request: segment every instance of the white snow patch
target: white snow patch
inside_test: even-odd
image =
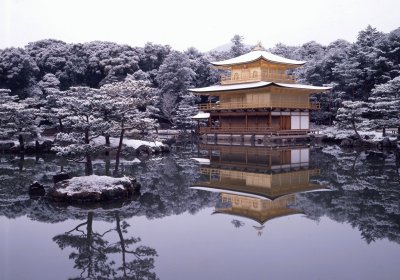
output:
[[[0,144],[14,143],[15,146],[18,146],[19,145],[19,141],[15,140],[0,140]]]
[[[335,156],[336,157],[337,157],[344,152],[342,150],[339,146],[335,145],[333,146],[328,146],[323,148],[322,151],[323,153]]]
[[[158,141],[153,141],[153,142],[141,140],[129,139],[124,139],[123,144],[127,145],[127,146],[135,148],[135,149],[142,145],[144,145],[152,147],[157,147],[164,146],[164,144]]]
[[[124,139],[123,142],[124,145],[137,149],[139,146],[144,145],[152,147],[160,147],[165,145],[161,142],[157,141],[148,141],[132,139]],[[104,139],[103,135],[92,140],[92,142],[96,145],[104,145],[105,143],[105,137]],[[110,137],[110,146],[113,147],[118,147],[119,141],[119,139],[115,137]]]
[[[201,158],[191,158],[191,159],[196,161],[197,162],[201,164],[209,165],[210,164],[210,160],[209,159]]]
[[[123,160],[125,159],[120,160],[120,163],[123,164],[132,164],[141,163],[141,160],[137,158],[132,159],[134,160]]]
[[[121,178],[117,178],[106,176],[91,175],[87,176],[75,177],[68,180],[68,187],[61,189],[56,190],[61,193],[67,193],[67,195],[72,195],[77,193],[86,192],[93,192],[100,193],[105,190],[124,189],[123,182],[130,183],[130,179],[125,176]]]
[[[324,135],[328,137],[333,139],[342,140],[351,136],[355,134],[354,130],[343,129],[339,129],[333,126],[316,126],[315,128],[319,130],[319,134]],[[377,131],[373,130],[367,131],[359,130],[358,132],[362,137],[367,136],[369,136],[371,140],[376,141],[381,141],[386,138],[382,136],[382,131]],[[388,135],[387,137],[391,140],[396,140],[396,136]]]
[[[208,119],[210,117],[210,113],[200,112],[197,113],[199,114],[195,114],[197,115],[190,117],[193,119]]]

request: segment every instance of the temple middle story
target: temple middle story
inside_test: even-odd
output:
[[[266,52],[259,43],[252,51],[241,56],[218,62],[212,62],[212,66],[224,71],[226,75],[221,76],[220,84],[207,87],[189,89],[195,94],[208,97],[209,102],[199,105],[200,113],[193,118],[198,119],[206,119],[206,126],[199,126],[199,133],[203,139],[222,139],[232,142],[242,142],[246,140],[267,141],[276,138],[307,138],[310,131],[310,111],[320,109],[319,103],[310,101],[310,95],[327,91],[331,87],[325,87],[297,84],[293,75],[287,74],[292,69],[302,66],[305,62],[289,59]]]

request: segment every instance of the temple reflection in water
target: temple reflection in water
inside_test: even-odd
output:
[[[227,146],[203,144],[199,148],[206,151],[207,156],[193,159],[201,164],[202,179],[191,188],[220,193],[220,203],[215,209],[214,214],[228,214],[238,217],[247,218],[257,222],[254,227],[260,234],[265,223],[272,219],[289,215],[302,213],[293,207],[296,201],[295,194],[312,191],[323,190],[322,186],[310,182],[311,177],[319,174],[319,169],[310,167],[310,148],[305,146],[274,148],[247,146]]]

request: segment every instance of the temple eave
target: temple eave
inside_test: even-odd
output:
[[[194,93],[201,95],[209,95],[218,96],[227,92],[246,90],[258,89],[262,88],[273,87],[274,86],[279,88],[292,89],[299,90],[309,94],[323,92],[327,91],[331,89],[331,87],[321,87],[313,86],[298,84],[289,84],[272,82],[260,81],[258,82],[251,82],[238,84],[228,85],[216,85],[207,87],[199,88],[193,88],[188,90]]]

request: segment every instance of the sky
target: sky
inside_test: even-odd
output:
[[[175,49],[183,51],[190,47],[194,47],[201,51],[207,51],[229,42],[235,34],[243,35],[245,44],[254,45],[259,41],[268,48],[280,43],[291,45],[300,45],[311,40],[326,45],[337,39],[344,39],[352,42],[356,40],[358,32],[370,25],[383,32],[389,32],[400,27],[400,0],[252,0],[248,1],[224,0],[107,0],[0,0],[0,48],[11,47],[22,47],[30,42],[48,38],[57,39],[70,43],[82,43],[97,40],[108,41],[135,46],[143,46],[147,42],[172,46]]]

